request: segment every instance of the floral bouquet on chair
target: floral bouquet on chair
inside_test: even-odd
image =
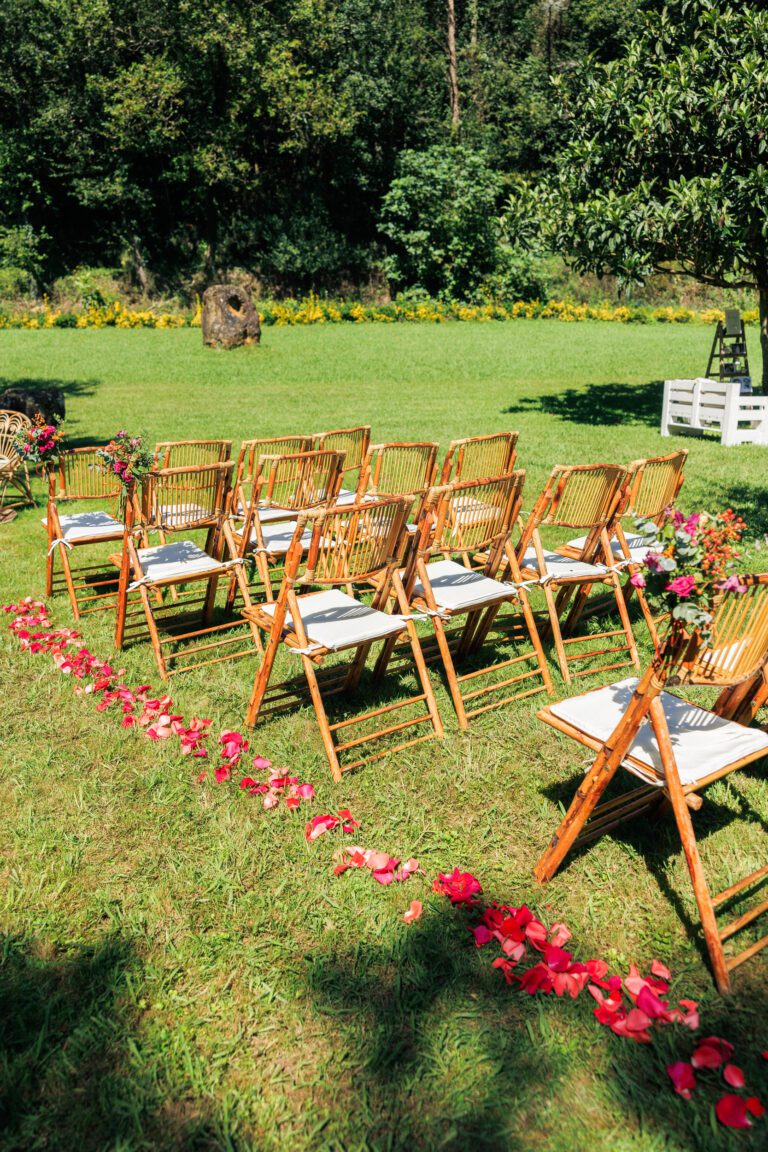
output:
[[[14,438],[14,446],[20,458],[24,464],[44,467],[50,464],[56,464],[63,435],[58,429],[59,420],[55,417],[49,424],[39,412],[35,416],[32,428],[21,428]]]
[[[104,463],[106,471],[113,473],[126,488],[136,480],[154,470],[156,465],[154,454],[145,448],[141,436],[132,436],[125,430],[120,430],[104,449],[98,450],[98,455]]]
[[[661,526],[643,520],[637,521],[637,530],[642,536],[655,537],[654,548],[646,554],[641,568],[630,577],[632,586],[644,590],[647,596],[669,613],[671,629],[687,633],[698,631],[705,642],[710,638],[710,627],[718,595],[725,591],[743,592],[747,590],[737,575],[729,573],[739,556],[736,547],[747,524],[730,509],[716,515],[701,512],[686,516],[678,511],[669,509]]]

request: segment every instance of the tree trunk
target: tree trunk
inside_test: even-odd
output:
[[[758,280],[759,314],[759,321],[760,341],[762,357],[762,390],[764,394],[768,394],[768,278]]]
[[[448,18],[447,31],[447,38],[449,73],[451,127],[454,134],[458,132],[460,121],[460,115],[457,60],[455,11],[455,0],[447,0],[447,14]]]

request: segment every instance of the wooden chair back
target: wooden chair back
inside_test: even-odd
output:
[[[283,437],[243,440],[238,456],[233,483],[233,508],[242,511],[246,501],[246,490],[252,485],[260,466],[263,455],[280,455],[301,453],[312,450],[312,438],[304,435],[292,435]]]
[[[187,440],[156,443],[155,454],[158,469],[165,470],[172,468],[186,468],[202,465],[226,462],[230,458],[232,444],[231,440],[212,439],[208,440]]]
[[[711,639],[705,644],[697,645],[692,653],[687,654],[678,673],[681,681],[696,685],[709,685],[726,688],[754,678],[763,666],[768,655],[768,574],[739,577],[745,592],[727,592],[723,594],[715,610],[711,628]]]
[[[301,513],[285,567],[286,578],[300,585],[345,586],[357,583],[377,583],[380,595],[382,574],[392,571],[397,564],[411,502],[407,496],[364,501],[340,508]],[[306,551],[302,543],[302,534],[311,529],[311,541]]]
[[[0,465],[0,471],[4,472],[17,470],[23,463],[14,443],[15,438],[22,429],[32,428],[32,421],[24,414],[9,410],[0,410],[0,456],[5,462]]]
[[[511,535],[520,513],[525,476],[523,470],[495,478],[464,481],[440,486],[430,490],[420,528],[419,552],[422,556],[468,554],[502,548]]]
[[[371,426],[359,426],[334,430],[317,434],[313,438],[312,445],[313,449],[337,451],[343,453],[343,473],[347,473],[359,469],[370,445],[371,431]]]
[[[343,456],[339,452],[323,450],[261,456],[251,490],[250,509],[278,508],[293,513],[317,507],[335,498],[341,483]]]
[[[98,454],[99,449],[93,446],[65,450],[59,454],[57,467],[49,469],[49,499],[58,503],[65,502],[98,500],[114,502],[116,508],[122,495],[122,485],[118,478],[108,469]]]
[[[357,494],[359,499],[363,496],[373,496],[378,498],[411,494],[413,498],[412,515],[418,517],[429,489],[434,482],[436,472],[437,442],[392,442],[370,446],[361,468]]]
[[[156,529],[163,533],[175,533],[220,526],[226,509],[233,467],[232,462],[160,470],[143,477],[139,500],[131,502],[137,514],[138,524],[142,529]]]
[[[626,514],[660,523],[666,509],[674,503],[684,480],[684,468],[688,453],[686,449],[674,453],[659,457],[636,460],[629,465],[629,491]]]
[[[440,482],[445,485],[451,481],[472,480],[506,475],[512,472],[517,450],[518,432],[501,432],[454,440],[449,446],[443,465]]]
[[[596,464],[579,466],[555,466],[529,519],[537,526],[544,525],[574,528],[590,528],[607,525],[615,514],[620,497],[627,479],[627,469],[617,465]]]

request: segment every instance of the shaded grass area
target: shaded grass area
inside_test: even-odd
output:
[[[371,1149],[679,1150],[763,1147],[766,1126],[734,1137],[713,1124],[714,1090],[684,1102],[669,1090],[663,1065],[690,1052],[688,1037],[668,1028],[649,1049],[620,1040],[594,1023],[588,996],[574,1003],[530,998],[508,988],[466,932],[467,917],[428,890],[434,873],[457,865],[478,874],[489,897],[529,904],[546,920],[569,923],[578,957],[604,956],[618,972],[658,956],[673,968],[675,995],[701,998],[705,1032],[729,1036],[752,1091],[765,1098],[768,992],[764,959],[740,968],[730,1001],[715,996],[696,930],[696,909],[672,826],[631,826],[576,855],[545,891],[536,887],[530,871],[580,778],[583,752],[534,719],[537,697],[477,718],[466,736],[458,732],[441,678],[433,672],[447,740],[408,750],[332,784],[311,711],[302,709],[257,729],[251,748],[316,784],[317,802],[298,813],[266,812],[235,786],[195,785],[200,766],[121,728],[114,718],[97,714],[43,658],[22,658],[3,629],[0,861],[0,1146],[4,1149]],[[665,448],[655,429],[664,375],[698,375],[709,347],[700,330],[533,323],[492,326],[270,329],[262,348],[225,355],[204,351],[197,332],[0,332],[3,378],[65,383],[70,437],[81,444],[138,426],[152,438],[267,435],[367,421],[378,439],[439,439],[518,426],[521,465],[529,471],[529,502],[553,463],[636,457]],[[696,824],[705,863],[718,888],[763,862],[768,790],[764,765],[711,787]],[[682,507],[734,505],[753,525],[752,556],[765,531],[765,451],[693,441]],[[356,842],[421,861],[428,875],[384,890],[360,872],[332,877],[333,833],[308,846],[302,833],[305,817],[347,805],[363,823]],[[179,712],[213,717],[212,732],[240,726],[256,660],[183,676],[170,687]],[[41,592],[44,549],[39,508],[0,528],[1,601]],[[125,652],[126,682],[158,682],[148,645]],[[111,653],[111,620],[90,616],[81,628],[93,652]],[[400,918],[413,897],[425,902],[423,919],[407,927]],[[58,624],[71,622],[64,599],[51,605]]]

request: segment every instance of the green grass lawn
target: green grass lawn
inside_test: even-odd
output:
[[[310,709],[262,725],[252,735],[252,748],[316,785],[317,799],[294,814],[282,806],[269,814],[234,784],[196,784],[200,764],[121,728],[55,672],[49,657],[24,657],[3,628],[0,776],[0,1149],[276,1149],[368,1152],[401,1149],[645,1152],[766,1147],[766,1120],[745,1134],[719,1129],[710,1110],[719,1093],[707,1085],[689,1103],[673,1095],[663,1066],[690,1054],[691,1035],[667,1027],[651,1046],[637,1046],[596,1025],[588,995],[573,1002],[526,995],[506,985],[491,965],[495,950],[475,950],[465,915],[428,890],[435,873],[458,866],[479,876],[488,898],[531,905],[547,922],[566,921],[579,959],[602,955],[618,973],[660,957],[674,972],[673,996],[701,1000],[702,1033],[727,1036],[752,1091],[768,1103],[766,963],[761,957],[738,970],[731,999],[716,996],[698,936],[694,901],[672,825],[630,826],[573,857],[544,891],[530,873],[577,784],[585,756],[535,719],[536,698],[482,716],[460,735],[441,679],[432,672],[447,735],[332,782]],[[98,442],[123,426],[158,439],[212,436],[242,438],[370,422],[375,439],[449,439],[499,429],[520,429],[519,464],[528,472],[528,508],[552,464],[633,459],[679,445],[658,437],[662,379],[704,371],[710,334],[701,328],[540,322],[267,329],[262,347],[225,354],[202,349],[198,331],[1,331],[0,389],[21,379],[65,389],[69,442]],[[711,787],[696,821],[702,854],[716,889],[764,861],[768,786],[764,765]],[[734,507],[750,521],[749,559],[762,569],[768,520],[765,450],[691,440],[683,509]],[[360,871],[333,877],[334,832],[307,846],[304,819],[347,805],[362,823],[354,842],[420,861],[428,874],[383,889]],[[256,659],[181,676],[170,688],[179,713],[212,717],[211,750],[222,727],[240,728]],[[39,507],[0,527],[0,603],[42,592],[45,549]],[[125,651],[126,682],[159,684],[150,646]],[[92,651],[111,657],[111,618],[88,616],[81,629]],[[424,900],[424,916],[408,927],[401,915],[414,897]],[[72,623],[67,601],[50,604],[57,625]]]

